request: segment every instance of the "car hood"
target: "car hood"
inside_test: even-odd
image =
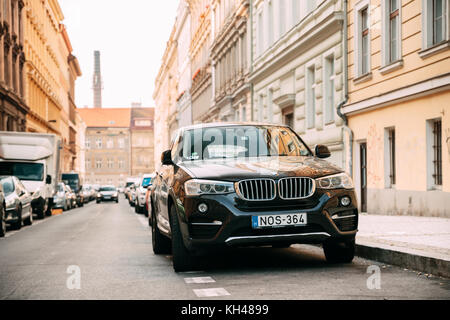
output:
[[[100,191],[99,193],[104,196],[110,196],[115,194],[117,192],[113,191]]]
[[[234,181],[251,178],[261,178],[265,177],[274,178],[298,176],[315,178],[338,173],[343,172],[344,170],[324,160],[309,156],[286,156],[282,157],[264,157],[237,159],[230,159],[191,161],[184,162],[177,164],[184,169],[194,178]]]

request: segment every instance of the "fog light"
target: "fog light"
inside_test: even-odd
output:
[[[350,197],[346,196],[345,196],[341,198],[340,201],[341,205],[347,207],[345,206],[349,206],[351,202],[351,201]]]
[[[206,213],[208,209],[208,206],[204,203],[202,203],[198,205],[198,209],[200,213]]]

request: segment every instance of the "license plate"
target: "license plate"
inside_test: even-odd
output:
[[[303,225],[307,224],[307,213],[299,213],[297,214],[290,214],[272,215],[256,216],[252,216],[252,226],[254,229],[270,227],[296,226]]]
[[[104,199],[110,199],[112,197],[108,196],[105,196]]]

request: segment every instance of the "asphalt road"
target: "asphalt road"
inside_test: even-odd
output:
[[[119,204],[114,203],[90,204],[41,221],[36,220],[32,226],[8,232],[7,237],[0,239],[0,299],[183,299],[239,299],[243,300],[266,299],[272,300],[287,299],[450,299],[450,280],[358,258],[350,264],[330,265],[326,263],[321,247],[296,245],[288,249],[254,248],[228,250],[210,256],[202,271],[178,274],[173,271],[170,256],[157,256],[153,254],[151,244],[151,232],[143,215],[136,214],[121,195]]]

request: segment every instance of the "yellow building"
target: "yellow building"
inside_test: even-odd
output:
[[[351,166],[361,210],[374,214],[390,214],[450,217],[450,21],[450,0],[416,0],[412,1],[390,0],[349,0],[347,9],[348,57],[347,65],[348,77],[347,89],[348,99],[341,111],[346,117],[353,134],[352,145],[353,162]]]
[[[25,99],[30,111],[27,116],[27,132],[54,133],[61,136],[63,144],[61,157],[62,171],[74,170],[76,163],[76,135],[76,109],[73,92],[76,78],[82,74],[75,56],[71,55],[72,49],[68,35],[62,22],[64,17],[57,0],[44,0],[40,1],[30,0],[25,0],[24,29],[24,49],[26,58],[25,69]]]

